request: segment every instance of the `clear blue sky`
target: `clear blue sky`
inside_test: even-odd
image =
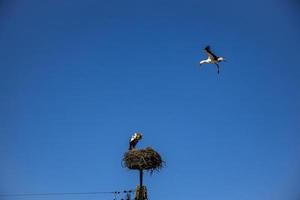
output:
[[[0,6],[0,193],[9,193],[112,191],[134,188],[138,183],[138,174],[121,167],[122,154],[127,150],[129,137],[136,131],[141,131],[144,137],[137,147],[151,146],[160,152],[168,164],[160,173],[145,177],[150,199],[155,200],[171,199],[234,200],[295,200],[299,194],[300,181],[300,64],[300,4],[294,0],[208,1],[190,0],[154,1],[44,0],[1,0]],[[218,79],[214,66],[198,67],[198,61],[206,57],[202,50],[208,44],[220,55],[225,56],[228,62],[221,65],[221,74]],[[13,197],[8,200],[113,200],[111,195],[88,196],[30,197]]]

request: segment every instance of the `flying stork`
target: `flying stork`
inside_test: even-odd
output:
[[[134,134],[131,138],[129,142],[129,150],[131,150],[135,149],[135,147],[138,142],[138,141],[142,139],[142,134],[138,132],[134,133]]]
[[[210,49],[210,46],[206,46],[204,49],[205,52],[208,56],[208,58],[204,60],[200,61],[200,65],[205,64],[209,64],[211,63],[216,65],[217,69],[217,72],[219,75],[220,71],[219,62],[224,61],[225,61],[224,57],[219,57],[217,56],[213,53],[212,52]]]

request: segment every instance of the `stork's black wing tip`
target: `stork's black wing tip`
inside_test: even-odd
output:
[[[208,50],[210,50],[210,46],[208,45],[203,49]]]

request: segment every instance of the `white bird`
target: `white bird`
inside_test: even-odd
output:
[[[215,64],[217,68],[217,72],[219,75],[220,71],[220,68],[218,63],[222,61],[225,61],[224,57],[219,57],[215,55],[215,54],[211,52],[210,47],[211,46],[208,46],[204,48],[204,50],[208,56],[208,58],[204,60],[200,61],[200,65],[205,64]]]
[[[134,133],[134,134],[131,138],[129,142],[129,150],[131,150],[135,149],[136,145],[138,142],[138,141],[142,139],[142,134],[138,132]]]

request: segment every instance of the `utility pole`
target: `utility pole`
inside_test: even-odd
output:
[[[163,166],[164,162],[158,152],[156,152],[153,148],[149,147],[147,147],[143,149],[136,149],[135,147],[137,143],[142,137],[141,133],[135,133],[132,137],[129,144],[129,150],[125,153],[123,157],[123,161],[122,165],[126,167],[131,170],[138,170],[139,172],[139,184],[136,188],[135,196],[134,200],[148,200],[147,194],[147,190],[146,186],[144,186],[143,180],[144,170],[145,170],[151,173],[155,171],[159,171]]]
[[[139,169],[140,181],[140,185],[138,186],[137,187],[136,195],[135,200],[148,200],[147,194],[147,190],[145,186],[143,186],[143,169]]]
[[[143,170],[141,169],[139,170],[140,178],[140,187],[144,186],[143,185]]]

